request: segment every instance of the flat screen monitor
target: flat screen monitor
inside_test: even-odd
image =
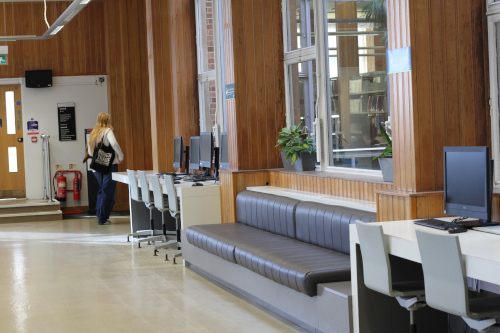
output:
[[[489,147],[444,147],[444,196],[445,214],[469,217],[478,219],[485,222],[491,220],[492,191],[493,187],[492,173],[493,171],[493,163],[490,159]]]
[[[195,170],[199,170],[200,168],[200,137],[198,136],[194,136],[196,137],[191,137],[190,144],[190,155],[189,168]]]
[[[52,70],[33,70],[31,71],[25,71],[25,75],[26,87],[29,88],[38,88],[51,87],[52,85]]]
[[[184,151],[184,147],[183,138],[181,137],[174,137],[174,146],[173,167],[176,168],[181,168],[182,166]]]
[[[211,168],[212,164],[214,147],[214,143],[213,136],[211,132],[204,132],[200,133],[200,166],[206,168]]]
[[[223,132],[222,134],[221,132],[220,144],[220,148],[219,146],[220,152],[220,164],[219,168],[225,170],[229,170],[229,164],[228,143],[228,134],[227,132]]]

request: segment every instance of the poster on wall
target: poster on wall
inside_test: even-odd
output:
[[[75,107],[75,103],[57,103],[58,111],[59,135],[59,141],[76,141],[76,130]]]

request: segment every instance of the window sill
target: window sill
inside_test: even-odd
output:
[[[381,173],[374,172],[374,174],[347,172],[343,172],[336,169],[335,171],[299,171],[280,169],[271,169],[270,172],[284,173],[288,174],[301,175],[312,177],[328,178],[335,179],[339,179],[351,181],[355,181],[371,183],[383,184],[392,185],[392,183],[384,182]]]

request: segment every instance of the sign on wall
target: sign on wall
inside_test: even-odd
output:
[[[8,59],[6,54],[0,54],[0,65],[8,65]]]
[[[27,125],[28,135],[37,135],[39,134],[39,130],[38,121],[34,119],[36,118],[31,118],[31,120],[27,122]]]
[[[411,47],[404,47],[406,48],[401,48],[388,51],[388,74],[394,74],[399,73],[408,72],[412,70],[411,54]]]
[[[75,107],[75,103],[58,103],[58,112],[59,134],[59,141],[76,141],[76,130]]]

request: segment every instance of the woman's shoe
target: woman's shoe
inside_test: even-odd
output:
[[[102,223],[98,223],[98,225],[110,225],[111,223],[112,222],[108,220]]]

